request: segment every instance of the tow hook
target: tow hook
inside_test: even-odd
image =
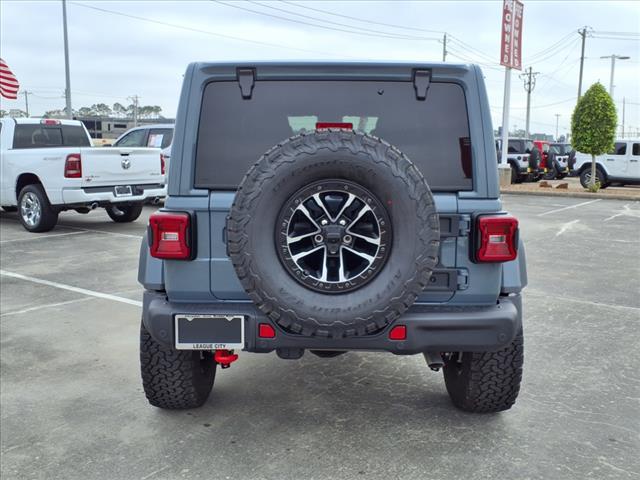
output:
[[[234,354],[233,350],[219,349],[215,350],[214,357],[214,361],[219,364],[220,364],[221,368],[225,369],[229,367],[231,363],[235,362],[238,358],[238,354]]]

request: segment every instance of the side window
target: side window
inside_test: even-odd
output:
[[[632,147],[632,155],[635,156],[640,156],[640,143],[634,143]]]
[[[147,147],[162,148],[162,149],[166,148],[171,145],[173,134],[173,129],[150,129],[148,138],[146,144]]]
[[[616,142],[614,146],[614,147],[613,151],[608,154],[610,155],[625,155],[626,153],[626,146],[627,148],[626,142]]]
[[[521,145],[519,141],[513,141],[513,140],[508,142],[508,153],[512,153],[514,154],[521,153]]]
[[[146,132],[143,128],[139,130],[135,130],[125,135],[122,139],[117,142],[114,146],[119,147],[141,147],[145,146],[144,143]]]

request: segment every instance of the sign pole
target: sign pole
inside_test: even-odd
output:
[[[503,105],[502,128],[501,157],[499,160],[499,168],[509,168],[507,161],[509,129],[509,110],[510,100],[511,78],[511,67],[505,67],[505,75],[504,90]]]

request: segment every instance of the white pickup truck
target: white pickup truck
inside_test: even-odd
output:
[[[617,139],[615,143],[613,151],[603,155],[596,156],[596,180],[600,183],[601,188],[605,188],[613,183],[624,185],[640,185],[640,139]],[[577,152],[574,170],[580,177],[580,181],[583,187],[587,188],[591,179],[591,170],[592,162],[591,155]]]
[[[2,118],[0,122],[0,205],[6,211],[16,211],[24,227],[31,232],[42,232],[50,230],[56,225],[59,212],[72,209],[84,214],[98,207],[104,207],[114,222],[132,222],[140,216],[144,202],[156,203],[166,195],[164,164],[159,149],[140,148],[92,147],[88,132],[82,123],[74,120],[12,118]]]

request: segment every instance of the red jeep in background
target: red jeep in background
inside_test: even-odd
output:
[[[538,140],[534,140],[533,142],[540,152],[541,156],[540,168],[542,172],[547,173],[548,166],[548,162],[550,149],[550,144],[548,141]]]

